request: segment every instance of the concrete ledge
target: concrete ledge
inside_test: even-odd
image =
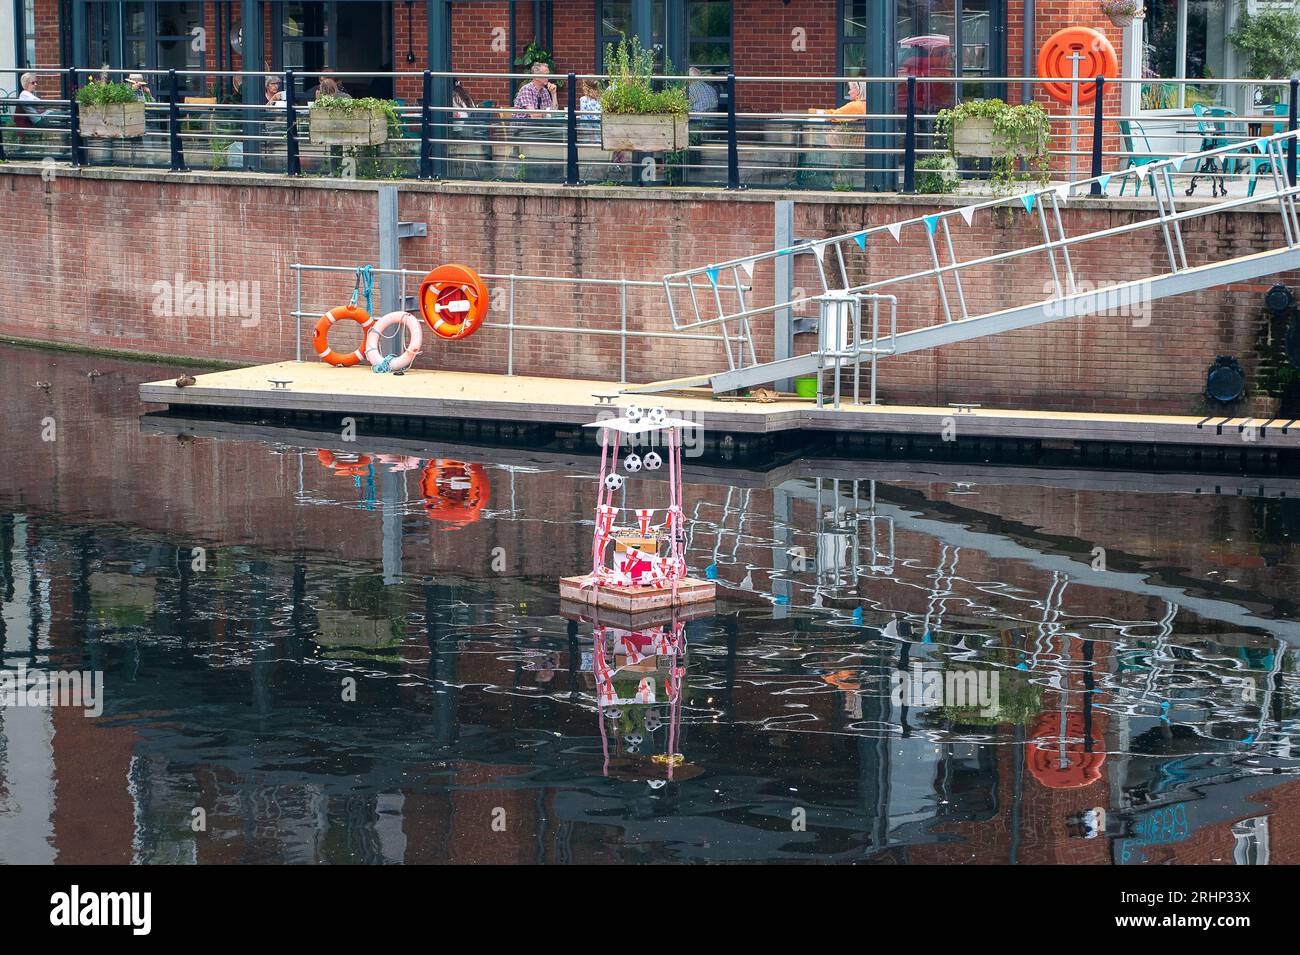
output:
[[[576,186],[553,184],[444,180],[352,180],[339,178],[246,172],[196,171],[177,172],[147,168],[54,165],[11,161],[0,165],[0,174],[45,177],[72,178],[107,181],[148,182],[181,185],[292,188],[376,192],[381,186],[396,186],[407,193],[633,200],[643,202],[713,202],[770,203],[781,199],[840,206],[904,206],[954,208],[989,201],[988,195],[908,195],[897,193],[850,193],[830,191],[757,189],[730,191],[720,188],[661,186],[635,187],[591,184]],[[1084,208],[1151,213],[1157,208],[1148,196],[1103,198],[1077,197],[1061,201],[1062,208]],[[1266,198],[1257,204],[1224,212],[1257,214],[1273,205]],[[1179,208],[1210,204],[1214,200],[1180,196]]]

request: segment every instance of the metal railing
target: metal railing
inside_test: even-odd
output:
[[[751,318],[792,312],[807,299],[828,303],[874,295],[912,283],[934,282],[944,319],[926,339],[917,331],[892,336],[888,349],[881,349],[878,331],[874,331],[870,351],[861,351],[860,319],[852,347],[827,349],[824,336],[815,363],[803,357],[775,360],[756,370],[752,358],[748,369],[727,349],[728,372],[709,377],[717,392],[784,377],[783,372],[807,369],[821,374],[828,353],[838,365],[844,359],[857,362],[862,355],[895,354],[979,336],[970,323],[956,331],[957,324],[1019,311],[1014,322],[1057,305],[1060,317],[1088,313],[1071,300],[1080,293],[1070,249],[1142,230],[1159,230],[1168,259],[1168,276],[1185,276],[1190,269],[1181,226],[1185,221],[1263,202],[1276,202],[1286,249],[1300,245],[1300,219],[1296,206],[1295,156],[1298,130],[1262,137],[1247,144],[1235,142],[1188,156],[1172,157],[1078,181],[1056,184],[955,208],[944,209],[877,226],[671,273],[663,278],[664,293],[673,328],[683,332],[730,325],[752,341]],[[1074,195],[1087,196],[1126,178],[1149,182],[1156,214],[1090,233],[1068,235],[1061,214],[1061,201]],[[982,267],[1040,255],[1045,259],[1050,277],[1046,300],[1009,304],[1002,294],[997,309],[971,314],[961,276]],[[957,254],[949,224],[959,215],[969,223],[977,213],[1018,207],[1035,219],[1042,239],[1018,248],[961,258]],[[1273,187],[1262,193],[1223,198],[1179,209],[1174,174],[1212,167],[1234,159],[1262,163],[1256,174]],[[862,252],[886,235],[896,244],[904,230],[924,229],[929,262],[919,268],[910,268],[865,282],[855,281],[845,253]],[[786,256],[811,255],[819,288],[813,295],[787,298],[774,294],[771,304],[758,304],[750,299],[757,266]],[[1168,284],[1158,294],[1175,294],[1200,286]],[[1162,272],[1153,264],[1143,283],[1159,278]],[[1009,320],[988,332],[1018,327]],[[942,257],[937,237],[941,238],[947,261]]]
[[[507,375],[514,375],[520,337],[534,335],[570,335],[588,339],[593,336],[618,338],[619,383],[626,383],[630,344],[639,340],[681,340],[724,344],[724,333],[681,334],[676,332],[643,330],[640,314],[629,299],[638,291],[647,306],[658,310],[658,293],[663,287],[660,281],[483,273],[478,273],[488,286],[493,311],[504,311],[504,321],[486,319],[477,335],[492,331],[503,333]],[[295,263],[288,266],[294,277],[295,306],[290,316],[295,320],[295,360],[303,360],[304,318],[314,320],[339,303],[339,294],[349,283],[332,283],[328,294],[322,290],[307,293],[321,296],[314,305],[304,302],[303,276],[353,277],[358,270],[354,267]],[[592,309],[593,321],[585,324],[564,324],[522,321],[525,314],[546,312],[538,303],[548,300],[544,289],[550,289],[557,302],[574,301],[586,291],[594,290],[601,296]],[[419,304],[407,288],[418,287],[425,270],[371,268],[378,281],[394,280],[397,308],[419,314]],[[402,333],[399,325],[393,332],[394,355],[406,346],[395,338]],[[617,323],[613,322],[603,307],[617,302]],[[519,307],[524,289],[529,290],[527,311]]]
[[[775,188],[945,192],[943,172],[930,167],[952,154],[937,121],[940,110],[972,95],[1028,85],[1036,96],[1046,82],[1071,85],[1075,101],[1049,113],[1048,148],[1057,171],[1101,173],[1166,157],[1200,152],[1207,143],[1256,140],[1261,133],[1296,128],[1297,81],[1111,79],[1082,77],[1067,80],[1012,77],[666,77],[709,85],[718,93],[718,107],[690,114],[688,146],[668,153],[644,154],[603,149],[601,114],[578,109],[578,83],[607,77],[572,73],[553,77],[565,86],[553,111],[524,110],[490,102],[471,109],[452,106],[444,98],[451,73],[339,73],[110,70],[108,79],[140,72],[148,81],[144,131],[128,140],[83,136],[74,91],[104,70],[32,70],[42,85],[60,84],[60,98],[20,102],[16,94],[0,96],[0,158],[104,165],[383,179],[422,179]],[[397,100],[396,119],[384,144],[355,149],[312,143],[309,88],[325,74],[342,82],[379,79],[413,96]],[[1285,112],[1204,110],[1118,112],[1104,108],[1114,89],[1134,86],[1176,89],[1172,102],[1265,98],[1283,103]],[[806,103],[831,107],[839,84],[856,83],[873,109],[843,116],[811,111]],[[465,84],[508,90],[532,74],[456,74]],[[987,180],[993,175],[989,159],[955,158],[956,173],[964,180]],[[278,105],[244,101],[244,90],[262,90],[266,79],[279,80],[286,96]],[[1215,182],[1256,180],[1252,168],[1239,164],[1211,171]],[[1099,85],[1092,107],[1079,109],[1080,89]],[[17,88],[18,71],[0,73],[0,88]]]

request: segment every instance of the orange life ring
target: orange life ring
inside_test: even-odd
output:
[[[422,281],[418,296],[421,315],[434,333],[445,340],[454,340],[468,337],[482,325],[488,311],[489,299],[487,288],[476,272],[466,266],[450,264],[435,269],[428,273]]]
[[[478,520],[490,497],[490,482],[486,471],[482,464],[443,459],[431,459],[426,465],[421,480],[420,488],[425,501],[426,513],[430,519],[448,523],[451,529],[458,529]]]
[[[338,367],[353,367],[365,359],[364,344],[365,334],[376,321],[365,309],[352,305],[346,305],[334,308],[322,315],[315,326],[313,345],[318,356],[328,364]],[[331,350],[328,341],[328,333],[336,322],[350,319],[360,324],[363,334],[363,343],[353,352],[342,355]]]
[[[1085,787],[1099,780],[1106,757],[1103,743],[1098,739],[1094,739],[1095,748],[1089,751],[1082,740],[1085,735],[1083,713],[1071,711],[1066,714],[1066,737],[1079,741],[1062,744],[1059,714],[1048,712],[1039,714],[1034,721],[1026,754],[1026,762],[1031,775],[1047,789],[1073,789]]]
[[[371,458],[365,454],[355,455],[341,455],[337,457],[334,452],[326,449],[318,449],[317,453],[318,461],[322,466],[332,469],[337,476],[365,476],[371,463]]]
[[[1073,76],[1073,61],[1069,58],[1074,52],[1082,55],[1078,68],[1078,77],[1093,79],[1093,82],[1078,84],[1078,103],[1082,105],[1092,103],[1096,97],[1096,77],[1116,78],[1119,72],[1119,61],[1115,49],[1107,37],[1099,31],[1084,27],[1069,27],[1052,34],[1040,49],[1037,59],[1037,70],[1039,77],[1050,79],[1063,79],[1068,81],[1060,83],[1046,82],[1043,87],[1050,97],[1068,105],[1072,100],[1071,87],[1075,84],[1068,82]]]

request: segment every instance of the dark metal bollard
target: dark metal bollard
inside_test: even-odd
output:
[[[286,117],[286,171],[288,175],[295,176],[300,175],[301,169],[297,135],[297,122],[295,104],[294,74],[292,70],[286,70],[284,76],[284,90]]]
[[[903,182],[903,193],[915,193],[916,139],[916,76],[907,76]]]
[[[84,165],[84,156],[79,124],[79,105],[76,99],[77,85],[76,68],[69,68],[65,73],[66,85],[68,89],[69,113],[69,133],[70,163],[75,167]]]
[[[728,100],[727,111],[727,140],[728,144],[727,161],[728,170],[727,177],[727,190],[738,190],[740,186],[740,178],[737,133],[736,104],[736,85],[734,73],[729,73],[726,82]]]
[[[184,160],[180,128],[179,89],[178,77],[175,69],[170,69],[168,73],[169,95],[169,115],[168,126],[170,157],[170,170],[175,171],[184,171],[186,167]]]
[[[1096,78],[1096,94],[1094,104],[1094,121],[1091,166],[1091,178],[1102,176],[1104,109],[1103,101],[1105,77],[1099,74]],[[1102,196],[1103,192],[1100,182],[1094,181],[1090,190],[1091,196]]]
[[[432,107],[433,78],[431,70],[424,70],[423,75],[420,138],[419,179],[427,180],[432,178],[431,117]]]
[[[567,92],[566,141],[567,146],[566,157],[566,185],[577,185],[579,180],[579,171],[577,133],[577,85],[575,72],[568,72],[567,77],[568,88]]]

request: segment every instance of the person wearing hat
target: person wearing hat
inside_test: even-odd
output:
[[[142,73],[136,72],[132,72],[126,78],[126,82],[138,100],[148,103],[154,101],[154,97],[145,77]]]

